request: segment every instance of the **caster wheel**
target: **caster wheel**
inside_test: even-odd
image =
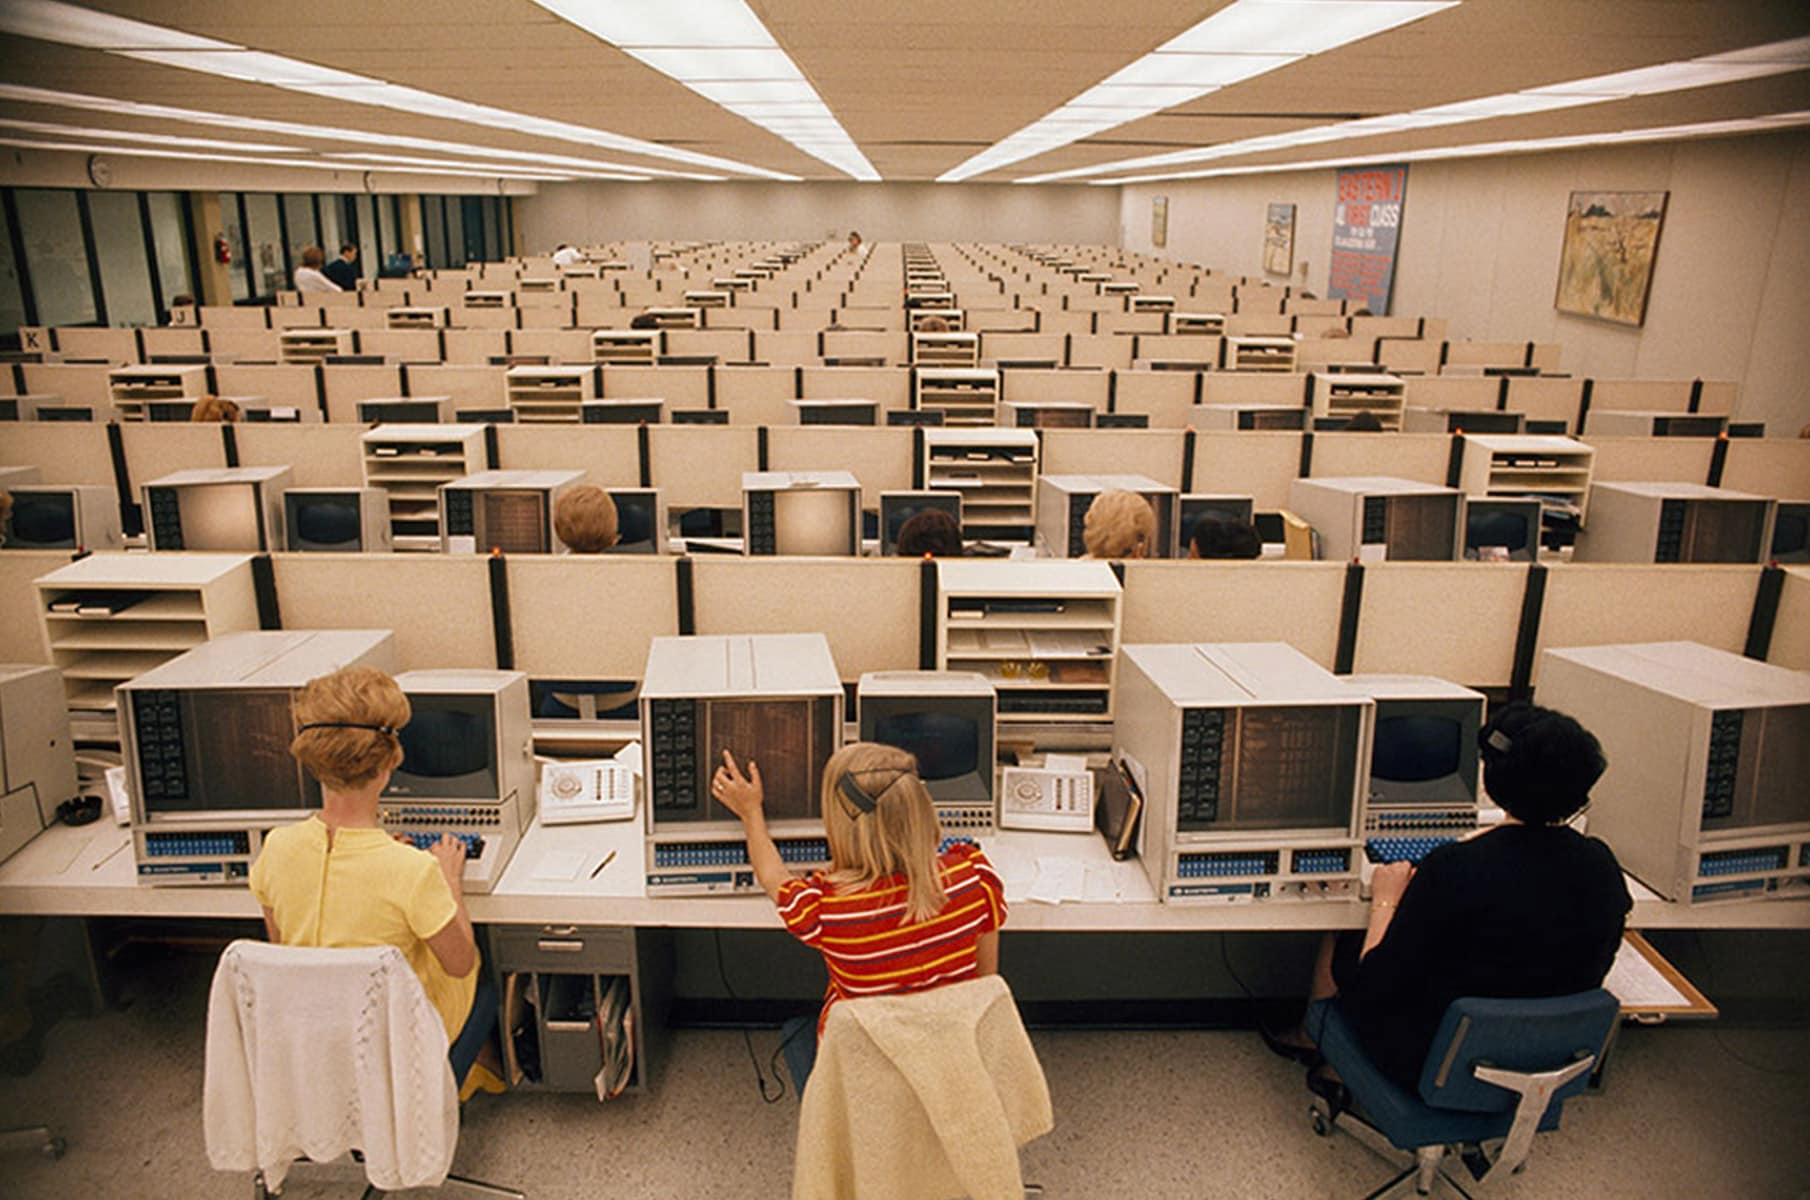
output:
[[[53,1137],[44,1146],[42,1152],[47,1158],[54,1160],[60,1159],[65,1154],[67,1147],[66,1140],[61,1137]]]
[[[1310,1116],[1312,1127],[1315,1134],[1321,1137],[1329,1137],[1333,1130],[1333,1123],[1325,1113],[1316,1109],[1311,1111]]]

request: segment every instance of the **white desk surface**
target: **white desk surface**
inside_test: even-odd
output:
[[[1006,832],[981,841],[1007,880],[1012,907],[1007,931],[1121,932],[1322,930],[1363,927],[1368,904],[1347,899],[1183,906],[1158,904],[1138,862],[1113,863],[1099,835]],[[544,827],[536,820],[493,894],[470,896],[469,909],[479,924],[578,923],[611,926],[710,928],[779,928],[779,923],[766,896],[647,898],[643,885],[644,852],[640,821]],[[167,917],[256,917],[258,909],[245,887],[141,887],[136,884],[128,831],[105,820],[83,827],[54,826],[0,865],[0,914]],[[1630,929],[1699,928],[1723,929],[1810,928],[1810,899],[1746,900],[1692,907],[1664,901],[1630,877],[1635,904]],[[1015,893],[1014,870],[1045,854],[1084,861],[1096,889],[1118,892],[1116,898],[1046,905]],[[565,878],[545,878],[548,855],[565,855]],[[614,849],[617,858],[593,879],[589,873]]]

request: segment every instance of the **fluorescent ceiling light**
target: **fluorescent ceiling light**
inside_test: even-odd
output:
[[[246,152],[301,153],[301,148],[284,145],[177,136],[168,134],[73,126],[59,123],[0,118],[0,127],[55,136],[142,142],[164,145],[238,150]]]
[[[1785,73],[1810,67],[1810,38],[1799,38],[1702,58],[1666,64],[1397,113],[1226,142],[1217,145],[1144,156],[1025,177],[1014,182],[1036,183],[1078,179],[1142,168],[1176,166],[1326,142],[1343,141],[1422,128],[1599,103]],[[1285,3],[1289,0],[1260,0],[1264,3]],[[1155,178],[1199,177],[1164,175]],[[1313,3],[1317,0],[1293,0],[1298,3]]]
[[[545,177],[546,173],[528,168],[461,160],[447,160],[413,156],[385,154],[369,152],[337,152],[324,155],[327,159],[360,163],[375,162],[431,168],[435,170],[448,169],[470,170],[481,174],[534,178]],[[561,171],[565,176],[607,180],[644,182],[651,180],[650,176],[618,172],[595,171]]]
[[[257,82],[314,95],[321,87],[331,88],[331,98],[526,134],[780,180],[796,180],[794,175],[587,127],[473,103],[205,38],[197,38],[150,24],[96,14],[58,0],[7,0],[0,4],[0,32],[107,51],[208,74]]]
[[[1620,131],[1474,143],[1357,157],[1342,157],[1292,163],[1218,167],[1194,171],[1154,174],[1093,181],[1093,186],[1115,186],[1205,178],[1290,172],[1372,164],[1465,158],[1552,151],[1591,146],[1673,140],[1769,131],[1796,126],[1810,126],[1810,110],[1753,117]]]
[[[745,0],[533,0],[543,8],[608,43],[837,170],[864,182],[881,178],[816,91]]]
[[[1460,0],[1237,0],[1124,67],[1058,109],[940,175],[938,182],[960,181],[1049,151],[1100,131],[1178,105],[1317,54],[1402,26],[1456,5]],[[1061,114],[1070,106],[1118,110],[1117,119],[1103,124],[1065,122]]]
[[[431,172],[407,171],[394,167],[355,168],[349,164],[305,159],[292,159],[205,153],[194,151],[164,150],[135,146],[117,146],[92,143],[48,142],[25,139],[0,137],[0,145],[32,150],[106,154],[121,157],[139,157],[302,168],[316,170],[344,171],[354,169],[367,169],[384,173],[433,174],[491,179],[508,178],[524,181],[570,181],[575,177],[554,172],[527,173],[501,172],[488,168],[480,170],[440,169]]]

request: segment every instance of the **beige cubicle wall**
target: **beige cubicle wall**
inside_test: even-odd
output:
[[[538,678],[600,680],[640,679],[652,638],[678,635],[676,591],[677,559],[668,556],[515,556],[507,560],[512,638],[516,668]]]
[[[814,426],[808,427],[780,427],[768,429],[768,467],[772,471],[848,470],[861,482],[863,507],[878,510],[880,491],[911,489],[913,477],[913,431],[905,428],[867,428],[853,429]]]
[[[1330,432],[1314,434],[1311,477],[1385,476],[1407,479],[1438,486],[1445,486],[1453,447],[1452,435],[1445,434],[1392,434]]]
[[[126,422],[119,428],[134,499],[142,499],[144,484],[176,471],[204,468],[219,468],[227,465],[224,440],[219,423],[168,423]]]
[[[459,668],[491,669],[497,665],[486,555],[439,555],[286,553],[273,556],[275,583],[283,629],[390,629],[395,631],[400,669]]]
[[[1591,410],[1644,411],[1684,413],[1689,411],[1693,392],[1697,395],[1699,412],[1724,415],[1733,411],[1737,391],[1734,383],[1690,380],[1596,379],[1592,383]]]
[[[111,366],[103,365],[25,363],[20,366],[25,383],[21,394],[57,396],[61,404],[94,407],[96,422],[107,420],[113,413],[110,378]]]
[[[676,408],[701,409],[709,407],[711,389],[709,368],[699,367],[606,366],[602,373],[602,397],[610,399],[626,398],[655,398],[664,400],[668,411]]]
[[[1570,377],[1509,377],[1506,408],[1522,414],[1527,420],[1564,420],[1568,431],[1575,432],[1577,419],[1581,406],[1585,379]]]
[[[1120,430],[1048,429],[1042,434],[1041,474],[1093,474],[1142,475],[1170,487],[1181,488],[1185,440],[1182,430]]]
[[[1213,431],[1196,434],[1192,491],[1199,493],[1251,494],[1258,510],[1287,508],[1291,482],[1297,477],[1301,453],[1302,434],[1291,432],[1261,431],[1243,432]]]
[[[406,367],[407,394],[411,396],[446,396],[451,398],[453,411],[463,408],[499,409],[507,406],[506,367],[484,365],[417,365]]]
[[[307,420],[321,420],[320,385],[317,367],[304,365],[246,364],[222,364],[215,367],[215,379],[221,396],[262,396],[273,406],[289,406],[297,408]]]
[[[363,485],[362,439],[366,426],[318,422],[309,424],[240,423],[233,430],[241,466],[292,466],[294,487],[355,487]]]
[[[759,470],[758,429],[750,426],[682,426],[660,425],[648,427],[651,484],[663,490],[666,503],[674,509],[711,507],[740,508],[742,501],[742,474]]]
[[[1329,670],[1335,665],[1346,576],[1344,563],[1133,561],[1124,563],[1121,643],[1142,643],[1287,641]]]
[[[1511,682],[1518,628],[1529,568],[1526,564],[1448,563],[1378,563],[1365,567],[1352,670],[1359,673],[1424,674],[1479,688],[1506,688]]]
[[[1494,378],[1455,376],[1415,376],[1404,379],[1404,404],[1409,407],[1464,411],[1497,410],[1501,395],[1501,380]],[[1575,404],[1567,417],[1575,413]]]
[[[329,421],[357,423],[359,403],[368,400],[402,398],[405,394],[400,367],[395,365],[370,366],[345,364],[323,369],[322,374]]]
[[[0,466],[37,466],[43,482],[114,486],[116,482],[106,426],[95,422],[7,422],[0,429]]]
[[[1581,440],[1596,450],[1592,465],[1592,478],[1596,481],[1657,481],[1702,484],[1708,480],[1716,439],[1703,437],[1598,437],[1586,434]]]
[[[33,581],[71,563],[73,552],[61,550],[0,550],[0,664],[45,664],[51,660],[42,636],[38,617],[39,601]]]
[[[693,591],[696,634],[823,632],[842,678],[851,682],[867,671],[915,669],[919,663],[920,608],[922,561],[893,558],[846,559],[842,558],[792,559],[707,556],[693,561]]]
[[[1106,411],[1113,382],[1111,373],[1101,370],[1078,370],[1035,368],[1007,368],[1002,370],[1001,397],[1003,402],[1018,404],[1058,403],[1087,405],[1098,411]]]
[[[632,488],[640,486],[638,428],[625,425],[503,425],[497,427],[497,468],[508,470],[579,470],[585,472],[586,482],[607,488]]]
[[[1796,566],[1786,570],[1781,593],[1778,614],[1768,652],[1768,661],[1776,665],[1803,671],[1810,671],[1810,567]]]
[[[715,373],[716,407],[728,411],[730,423],[777,426],[797,423],[792,403],[797,397],[799,383],[796,368],[789,366],[734,366],[719,368]],[[669,404],[666,420],[672,420]]]
[[[882,410],[909,407],[911,394],[910,371],[897,367],[832,367],[806,366],[802,369],[802,399],[866,399],[876,401]]]
[[[1721,483],[1723,487],[1786,499],[1810,500],[1810,439],[1787,437],[1762,439],[1730,438]]]
[[[1117,372],[1114,382],[1114,411],[1148,415],[1151,428],[1180,429],[1188,425],[1191,408],[1202,385],[1198,373],[1189,371],[1125,370]]]
[[[1744,651],[1762,567],[1741,565],[1555,564],[1549,567],[1536,649],[1654,641],[1693,641],[1735,653]],[[1536,657],[1534,681],[1540,667]]]

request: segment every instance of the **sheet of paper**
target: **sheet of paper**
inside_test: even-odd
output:
[[[118,825],[127,826],[131,821],[131,802],[126,767],[122,765],[107,768],[104,775],[110,798],[113,818]]]
[[[1041,903],[1058,904],[1064,901],[1077,901],[1084,898],[1086,871],[1083,860],[1061,857],[1046,857],[1038,860],[1036,878],[1026,894],[1027,899]]]
[[[1088,769],[1086,755],[1078,755],[1050,753],[1045,755],[1043,769],[1054,772],[1073,773],[1085,773]]]
[[[1113,902],[1121,898],[1117,874],[1113,869],[1114,864],[1086,864],[1082,899],[1088,902]]]
[[[534,868],[532,879],[548,881],[565,881],[577,878],[589,857],[582,851],[549,851],[543,855]]]
[[[1603,986],[1618,998],[1624,1008],[1639,1010],[1666,1007],[1688,1006],[1691,1002],[1631,944],[1624,940],[1619,947],[1614,961]]]
[[[621,748],[614,756],[615,760],[628,766],[639,777],[643,772],[643,751],[641,743],[637,740],[630,742]]]

